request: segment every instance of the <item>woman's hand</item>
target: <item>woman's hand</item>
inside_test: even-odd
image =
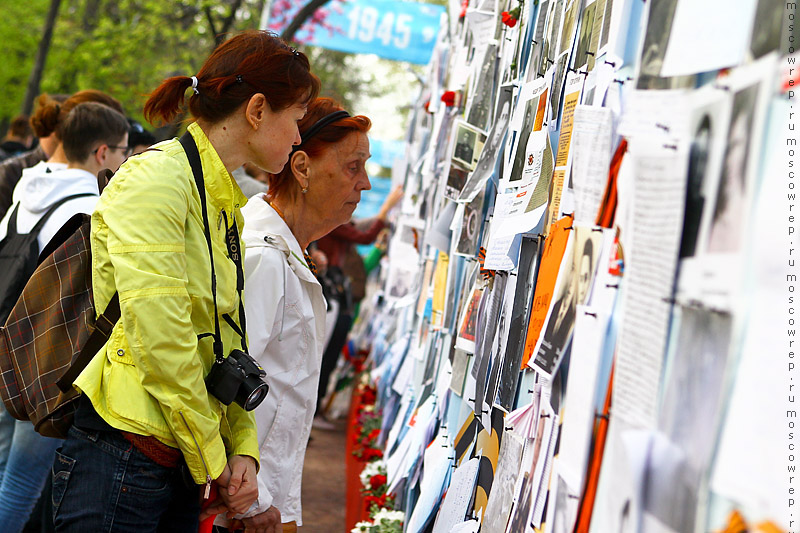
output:
[[[244,529],[244,533],[281,533],[283,530],[280,512],[276,507],[272,506],[265,511],[255,516],[234,521],[231,525],[230,530],[237,531]]]
[[[230,457],[226,468],[230,473],[227,483],[223,484],[225,472],[217,481],[220,486],[219,493],[228,508],[228,518],[246,512],[258,496],[256,462],[252,457],[235,455]]]

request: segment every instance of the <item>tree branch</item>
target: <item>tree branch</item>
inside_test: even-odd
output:
[[[282,39],[288,42],[293,40],[295,34],[308,19],[313,15],[315,11],[329,2],[331,0],[310,0],[297,12],[292,20],[286,28],[282,32],[280,36]]]
[[[218,33],[216,29],[212,12],[210,6],[206,4],[204,10],[211,32],[214,37],[216,42],[217,37]]]
[[[230,11],[229,15],[224,19],[222,27],[220,31],[220,36],[225,35],[229,32],[235,20],[236,14],[242,4],[242,0],[234,0],[233,4]],[[220,44],[224,38],[218,38],[218,44]]]
[[[22,110],[23,114],[30,115],[33,107],[33,101],[39,92],[40,83],[50,46],[54,27],[58,16],[58,12],[61,0],[51,0],[49,9],[45,23],[42,38],[39,44],[34,65],[29,78],[23,103]]]

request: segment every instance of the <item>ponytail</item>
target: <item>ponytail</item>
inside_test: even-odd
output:
[[[149,97],[144,107],[143,113],[145,118],[152,124],[161,121],[165,123],[171,122],[178,114],[186,109],[185,100],[185,96],[186,90],[192,86],[192,79],[187,76],[176,76],[164,80],[159,86]]]
[[[256,94],[263,94],[273,112],[283,110],[298,102],[307,103],[316,98],[320,88],[319,79],[311,73],[307,56],[288,45],[272,32],[250,30],[234,36],[217,47],[197,73],[197,91],[186,97],[186,90],[193,86],[192,77],[180,76],[168,78],[150,95],[144,107],[144,116],[152,124],[156,121],[170,122],[182,111],[188,110],[193,117],[215,123],[229,116]]]
[[[37,138],[42,138],[47,137],[55,131],[59,121],[59,117],[61,109],[61,105],[46,94],[42,94],[36,99],[37,108],[30,119],[30,123]]]

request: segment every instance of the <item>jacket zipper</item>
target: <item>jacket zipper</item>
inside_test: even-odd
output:
[[[195,443],[197,449],[207,475],[206,476],[206,483],[204,493],[204,500],[208,500],[210,495],[212,479],[208,470],[204,457],[194,434],[184,416],[183,411],[179,411],[179,413]]]

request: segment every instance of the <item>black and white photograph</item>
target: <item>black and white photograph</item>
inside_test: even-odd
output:
[[[742,240],[742,220],[748,206],[746,179],[749,153],[751,149],[750,137],[752,132],[756,99],[760,84],[755,84],[737,92],[733,99],[731,117],[727,135],[727,143],[714,205],[707,249],[708,253],[731,253],[739,250]]]
[[[486,135],[482,132],[464,121],[457,121],[454,128],[454,137],[452,161],[460,165],[468,171],[474,169],[486,140]]]
[[[541,60],[538,74],[540,77],[545,75],[550,66],[554,64],[558,55],[557,46],[561,28],[561,23],[563,12],[564,0],[556,0],[550,2],[550,9],[545,32],[546,36],[542,50]]]
[[[591,52],[591,47],[593,34],[595,14],[598,3],[595,1],[584,9],[581,19],[577,50],[575,56],[575,60],[574,64],[576,69],[580,69],[588,64],[589,56],[587,52]]]
[[[516,182],[522,180],[522,171],[525,164],[526,150],[531,133],[533,131],[538,108],[539,98],[531,98],[525,104],[525,110],[521,127],[518,135],[512,167],[509,179],[509,183],[512,185]]]
[[[785,2],[781,0],[759,0],[756,9],[752,33],[750,41],[750,53],[753,59],[757,59],[780,47],[781,43],[781,24],[783,8]]]
[[[574,262],[573,269],[576,274],[573,280],[575,287],[575,305],[585,305],[589,300],[592,286],[595,276],[599,259],[600,249],[602,245],[602,237],[601,233],[592,231],[589,227],[575,227]]]
[[[446,198],[456,199],[459,197],[460,193],[466,182],[469,171],[455,162],[452,162],[449,170],[444,194]]]
[[[547,18],[550,0],[543,0],[539,2],[537,19],[534,34],[533,41],[541,46],[534,46],[528,59],[528,65],[526,75],[526,82],[543,75],[545,71],[541,71],[542,57],[545,48],[544,44],[545,34],[545,26]]]
[[[478,162],[474,170],[470,173],[458,199],[462,201],[471,201],[480,189],[481,190],[495,168],[506,133],[510,117],[511,101],[514,87],[510,85],[505,85],[500,88],[497,105],[498,109],[496,117],[488,136],[488,141],[483,148]]]
[[[521,365],[534,284],[538,270],[539,240],[538,236],[523,236],[521,245],[514,301],[511,314],[506,352],[502,362],[495,403],[507,412],[512,410],[521,369]]]
[[[709,164],[709,159],[712,147],[712,141],[714,133],[715,118],[708,114],[704,114],[700,120],[690,146],[683,227],[679,254],[680,258],[691,257],[695,255],[697,242],[705,201],[704,185]]]
[[[566,53],[571,49],[577,21],[577,16],[582,3],[580,0],[571,0],[565,10],[559,46],[559,55]]]
[[[466,204],[459,237],[455,253],[474,258],[477,254],[480,242],[479,238],[482,220],[482,214],[484,205],[484,195],[482,190],[470,203]]]
[[[674,89],[692,86],[694,76],[678,76],[670,78],[661,78],[661,71],[669,40],[676,8],[677,0],[662,0],[649,3],[647,25],[642,45],[637,84],[637,89]]]
[[[535,357],[534,364],[549,376],[554,374],[567,349],[575,319],[577,295],[577,285],[575,281],[576,273],[574,260],[567,263],[562,263],[562,268],[567,268],[566,272],[559,274],[559,284],[558,293],[554,295],[554,301],[543,334],[539,349]]]
[[[466,121],[471,124],[482,130],[488,129],[490,119],[492,115],[493,111],[492,107],[495,100],[495,93],[497,85],[496,80],[496,75],[498,62],[497,57],[497,45],[491,42],[486,48],[482,63],[481,68],[477,73],[477,80],[474,85],[474,90],[471,96],[470,101],[469,109],[466,115]]]

